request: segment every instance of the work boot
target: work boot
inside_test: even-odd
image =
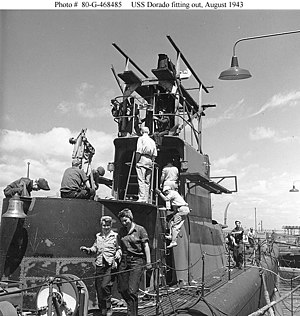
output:
[[[108,309],[106,315],[107,316],[112,316],[113,314],[113,313],[112,309]]]

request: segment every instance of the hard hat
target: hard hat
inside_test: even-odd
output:
[[[37,181],[38,187],[43,190],[50,190],[50,188],[48,184],[47,180],[46,180],[43,178],[39,178]]]
[[[101,166],[100,165],[97,169],[98,174],[101,176],[103,176],[105,173],[105,169]]]
[[[73,159],[72,160],[72,166],[80,166],[82,163],[80,159],[79,158],[75,158]]]
[[[173,189],[169,186],[167,185],[163,187],[163,192],[168,191],[166,190],[170,190]]]

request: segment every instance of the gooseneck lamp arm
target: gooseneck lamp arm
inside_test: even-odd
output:
[[[276,33],[261,35],[257,36],[249,37],[242,38],[238,40],[234,43],[233,50],[233,56],[235,56],[235,50],[236,46],[239,42],[248,40],[264,38],[269,37],[279,36],[283,35],[287,35],[296,33],[300,33],[300,30],[294,30],[296,31],[291,31]]]
[[[300,30],[294,30],[296,31],[291,31],[276,33],[261,35],[249,37],[242,38],[237,40],[234,44],[233,49],[233,54],[232,58],[231,67],[220,74],[219,79],[224,80],[235,80],[246,79],[252,77],[249,71],[245,69],[240,68],[238,64],[238,60],[236,55],[235,53],[237,44],[243,41],[258,39],[270,37],[300,33]]]

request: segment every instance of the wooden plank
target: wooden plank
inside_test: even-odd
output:
[[[154,75],[160,80],[174,80],[176,79],[173,72],[170,69],[166,68],[160,68],[156,69],[153,69],[151,70]]]
[[[117,75],[127,84],[137,83],[141,84],[142,82],[142,80],[131,70],[127,70],[129,71],[124,71],[124,72]]]

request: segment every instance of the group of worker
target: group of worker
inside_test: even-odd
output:
[[[112,316],[111,302],[112,294],[112,287],[116,277],[114,272],[118,271],[117,276],[118,289],[127,306],[127,316],[138,316],[138,294],[140,281],[145,269],[151,269],[151,260],[148,234],[144,227],[135,223],[130,209],[126,208],[119,212],[118,217],[122,225],[117,234],[112,229],[113,219],[109,216],[102,216],[100,220],[101,230],[96,236],[95,242],[91,247],[81,246],[80,250],[90,255],[95,255],[96,259],[95,284],[99,307],[102,316]],[[172,216],[169,222],[169,232],[165,237],[170,242],[167,248],[177,247],[177,238],[186,216],[190,211],[188,205],[178,191],[179,170],[173,163],[173,159],[169,158],[167,165],[163,167],[160,182],[160,190],[156,188],[156,192],[166,203],[166,210],[170,210]],[[98,185],[105,172],[102,167],[92,171],[92,179],[82,170],[82,160],[74,158],[72,162],[72,166],[66,169],[62,178],[60,192],[62,198],[93,199]],[[149,131],[148,127],[141,127],[141,135],[137,140],[136,157],[136,169],[139,187],[138,202],[145,203],[149,202],[150,185],[154,162],[157,155],[157,146],[154,140],[149,137]],[[32,180],[28,178],[21,178],[8,185],[4,190],[5,197],[13,197],[16,193],[22,196],[30,196],[32,190],[50,190],[47,180],[43,178]],[[92,188],[91,179],[96,186]]]
[[[100,220],[101,231],[96,234],[96,238],[94,243],[91,247],[81,246],[80,250],[90,255],[96,255],[95,263],[96,267],[95,278],[95,285],[97,294],[98,304],[102,316],[108,316],[112,315],[111,303],[112,293],[112,287],[117,275],[118,290],[125,301],[127,305],[127,315],[132,316],[138,316],[138,294],[141,278],[144,270],[152,269],[148,233],[144,227],[135,223],[133,219],[133,215],[131,209],[125,208],[117,214],[122,226],[117,233],[112,230],[113,219],[109,216],[102,216]]]
[[[141,129],[143,124],[148,127],[154,125],[154,130],[153,137],[157,145],[160,146],[162,145],[162,140],[163,136],[167,135],[171,135],[178,136],[181,130],[182,130],[183,126],[179,124],[171,124],[171,121],[169,115],[165,106],[160,106],[156,114],[152,116],[147,116],[147,114],[145,118],[140,118],[140,113],[138,105],[134,103],[134,98],[130,98],[121,102],[115,99],[111,99],[111,105],[112,107],[111,112],[115,120],[118,124],[118,137],[125,137],[128,135],[134,135],[141,136],[142,132]],[[153,113],[153,108],[148,104],[147,105],[149,112]]]
[[[104,168],[100,166],[96,170],[92,169],[93,182],[91,182],[91,175],[88,177],[82,168],[82,162],[80,158],[76,158],[72,160],[72,166],[66,169],[63,175],[61,183],[60,194],[62,198],[92,199],[93,199],[100,183],[107,183],[103,180],[107,180],[103,176],[105,172]],[[30,197],[32,191],[45,190],[50,190],[49,184],[46,179],[42,178],[32,180],[26,177],[22,177],[8,185],[4,190],[4,196],[10,198],[17,194],[23,197]]]
[[[188,205],[183,198],[178,192],[178,181],[179,173],[178,168],[173,165],[171,157],[166,166],[163,167],[160,182],[160,188],[163,190],[156,189],[156,193],[166,202],[168,202],[168,210],[172,210],[174,215],[172,219],[169,223],[170,234],[165,237],[170,240],[169,248],[177,246],[177,237],[181,226],[183,225],[185,216],[190,212]],[[88,176],[82,168],[82,160],[75,157],[72,161],[72,166],[65,170],[61,181],[60,194],[62,198],[89,199],[94,199],[99,183],[107,184],[102,181],[105,171],[103,167],[99,167]],[[145,203],[149,203],[150,186],[154,162],[157,155],[157,146],[155,142],[149,135],[149,128],[145,126],[141,128],[142,135],[137,139],[136,158],[136,169],[138,184],[138,198],[137,202]],[[12,197],[16,193],[23,197],[31,196],[31,190],[51,190],[46,179],[40,178],[36,180],[32,180],[28,178],[21,178],[8,185],[4,190],[5,197]]]
[[[168,209],[173,211],[173,215],[169,223],[170,234],[166,235],[166,239],[170,240],[170,244],[166,248],[171,248],[177,246],[177,237],[184,222],[185,218],[190,212],[187,202],[183,198],[178,192],[178,187],[179,171],[177,167],[173,165],[172,160],[174,160],[170,158],[166,166],[163,167],[160,182],[160,188],[163,190],[155,189],[156,193],[165,201],[168,206]],[[155,159],[157,156],[157,147],[153,139],[149,135],[149,130],[146,126],[141,128],[142,135],[138,138],[136,152],[136,170],[139,189],[137,202],[145,203],[149,202],[150,187],[151,179],[154,168]]]

